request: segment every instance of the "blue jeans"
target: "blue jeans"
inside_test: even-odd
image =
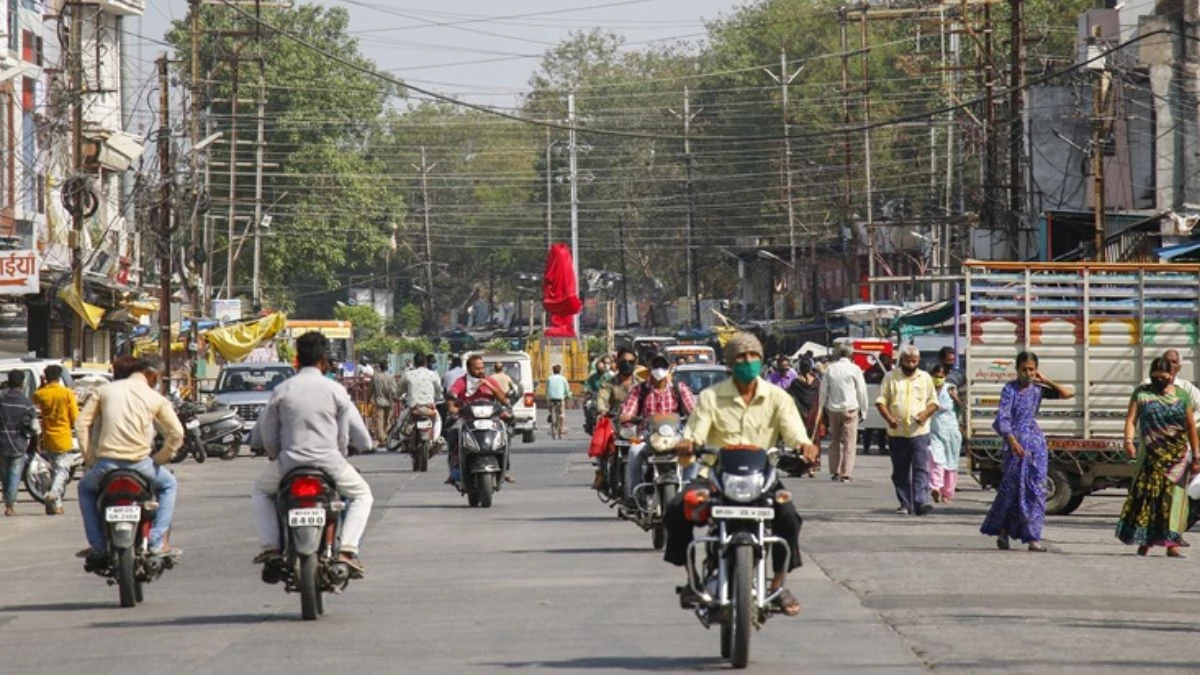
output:
[[[149,544],[151,552],[156,552],[162,548],[163,540],[171,525],[177,490],[177,480],[165,467],[155,465],[149,457],[137,462],[101,459],[83,476],[78,485],[78,495],[87,541],[94,552],[106,552],[105,529],[98,506],[99,488],[103,476],[115,469],[123,468],[133,470],[151,483],[159,504],[151,531]]]
[[[889,448],[893,469],[892,480],[899,503],[903,508],[911,513],[915,513],[930,500],[929,463],[929,435],[925,434],[909,438],[899,437],[889,437]]]
[[[0,480],[2,484],[3,498],[5,506],[14,506],[17,499],[17,495],[27,457],[23,454],[16,456],[0,456]]]

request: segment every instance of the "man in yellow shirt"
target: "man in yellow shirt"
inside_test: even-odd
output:
[[[900,367],[889,372],[881,382],[881,393],[875,405],[888,425],[889,451],[893,467],[892,480],[900,505],[896,513],[925,515],[932,511],[929,471],[930,418],[939,410],[936,389],[930,375],[919,369],[920,351],[911,344],[901,348],[899,360]]]
[[[32,400],[40,412],[42,429],[41,447],[52,464],[53,478],[47,497],[46,514],[51,515],[63,514],[62,495],[75,457],[73,429],[79,414],[79,409],[75,393],[61,382],[63,368],[57,364],[45,367],[43,375],[44,384],[35,392]]]
[[[750,333],[738,333],[730,338],[725,347],[725,365],[731,369],[732,377],[704,390],[686,425],[683,443],[678,447],[681,457],[689,456],[694,444],[717,449],[736,445],[771,448],[780,437],[788,446],[801,450],[806,460],[815,466],[818,455],[792,397],[784,390],[760,378],[763,362],[763,349],[758,339]],[[772,532],[787,541],[790,551],[790,559],[781,547],[774,548],[774,577],[771,584],[772,591],[780,587],[787,572],[801,565],[798,541],[802,521],[793,503],[776,501]],[[668,507],[664,515],[664,524],[668,533],[663,560],[681,567],[687,563],[687,549],[694,536],[694,527],[684,518],[682,493]],[[785,614],[792,616],[799,612],[800,606],[793,594],[785,588],[775,600]],[[690,590],[686,585],[678,589],[687,603]]]

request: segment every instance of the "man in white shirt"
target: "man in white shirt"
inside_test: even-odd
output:
[[[461,357],[457,355],[451,355],[448,369],[443,377],[443,391],[449,391],[453,384],[466,375],[466,370],[463,366],[463,362]]]
[[[862,371],[851,359],[854,350],[848,345],[842,344],[836,346],[834,350],[836,361],[830,365],[821,381],[819,393],[819,408],[827,416],[830,438],[830,466],[831,480],[847,482],[852,480],[857,450],[857,433],[859,422],[865,420],[868,403],[866,385]]]

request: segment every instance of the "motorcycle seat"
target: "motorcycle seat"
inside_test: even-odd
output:
[[[108,472],[101,478],[99,489],[100,494],[105,494],[110,484],[121,478],[132,480],[139,486],[144,493],[153,495],[153,491],[149,482],[140,474],[134,471],[127,469],[118,468]]]
[[[320,468],[308,466],[300,466],[294,468],[286,473],[281,479],[280,484],[282,486],[286,485],[295,478],[303,476],[311,476],[320,478],[326,482],[331,486],[335,486],[336,484],[332,477],[326,472]]]
[[[415,417],[431,417],[435,416],[437,412],[436,409],[430,406],[422,405],[412,407],[411,414]]]

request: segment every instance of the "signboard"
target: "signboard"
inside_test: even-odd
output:
[[[35,251],[31,250],[0,251],[0,295],[19,295],[38,294],[40,290],[39,276],[40,260]]]
[[[242,300],[238,298],[232,299],[217,299],[212,301],[213,318],[219,322],[236,321],[242,319]]]

